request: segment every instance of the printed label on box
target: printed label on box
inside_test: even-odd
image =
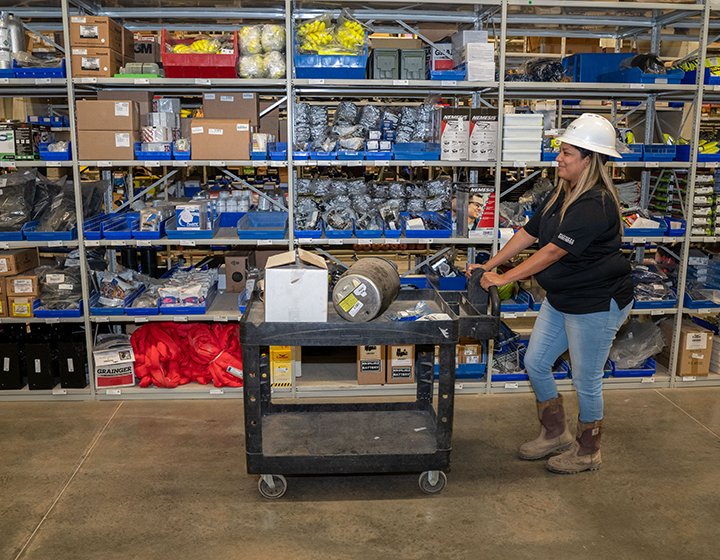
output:
[[[223,135],[223,129],[217,129],[209,128],[208,133],[211,135]]]
[[[9,357],[5,357],[3,363],[3,371],[10,371],[10,359]]]
[[[82,17],[74,16],[72,17],[71,18],[71,22],[74,23],[86,23],[86,17]]]
[[[0,259],[0,272],[8,272],[8,270],[7,259]]]
[[[30,279],[19,279],[13,281],[13,291],[16,293],[26,293],[31,294],[33,291],[33,281]]]
[[[699,333],[693,332],[687,334],[686,345],[686,350],[705,349],[707,348],[707,333]]]
[[[96,71],[100,69],[100,57],[81,57],[81,67],[83,70]]]
[[[130,147],[130,133],[115,133],[115,147]]]
[[[391,360],[391,364],[393,367],[400,366],[412,366],[412,359],[395,359],[395,358]]]
[[[202,127],[192,127],[191,131],[193,135],[194,134],[201,134],[204,132],[204,128]]]
[[[243,99],[253,99],[254,97],[254,93],[243,93]]]
[[[396,367],[394,365],[391,374],[391,379],[408,379],[412,378],[412,367]]]
[[[75,55],[87,55],[87,49],[74,49],[76,48],[72,49],[72,54]]]
[[[115,102],[114,110],[115,116],[126,117],[130,115],[130,111],[129,102]]]
[[[99,38],[99,27],[96,25],[81,25],[79,29],[79,33],[82,38],[88,38],[95,39]]]
[[[249,124],[245,124],[241,123],[242,124],[237,124],[236,129],[236,131],[249,131]]]
[[[220,101],[223,102],[234,102],[234,96],[222,95],[221,94]]]
[[[382,360],[360,360],[360,372],[382,372]]]
[[[207,100],[214,100],[216,99],[216,95],[214,94],[205,94],[204,98]]]

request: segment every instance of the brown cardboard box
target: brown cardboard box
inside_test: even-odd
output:
[[[139,109],[138,104],[130,100],[109,101],[81,100],[77,102],[76,114],[78,131],[132,131],[136,132],[140,130]]]
[[[70,21],[70,43],[72,47],[80,46],[109,48],[117,52],[123,52],[123,29],[118,23],[107,17],[79,16],[71,16]]]
[[[272,134],[276,137],[276,141],[281,142],[279,138],[279,122],[280,112],[279,107],[267,113],[259,118],[259,123],[258,132]],[[259,102],[259,111],[260,113],[272,105],[275,101],[267,101],[263,100]]]
[[[0,317],[7,317],[8,315],[7,299],[5,295],[4,294],[0,294]]]
[[[0,295],[6,295],[5,278],[6,277],[0,277]]]
[[[192,119],[191,128],[191,146],[193,160],[209,160],[213,161],[234,160],[250,160],[251,127],[248,120],[234,119],[215,119],[205,118],[203,119]]]
[[[145,116],[148,112],[152,112],[152,107],[153,93],[149,91],[121,90],[98,90],[98,100],[107,101],[133,101],[138,104],[140,117],[140,126],[145,126],[146,122]]]
[[[149,41],[143,40],[134,42],[134,61],[140,63],[153,63],[160,64],[161,60],[160,44],[155,40]]]
[[[5,289],[8,296],[35,296],[39,295],[39,278],[33,273],[26,273],[15,276],[7,277],[5,279]]]
[[[386,346],[377,346],[370,345],[366,346],[357,346],[357,381],[359,385],[374,385],[386,383]]]
[[[103,78],[114,77],[124,65],[124,59],[123,55],[111,49],[105,48],[82,47],[72,47],[72,73],[73,77],[98,77]]]
[[[370,41],[370,46],[374,49],[378,48],[397,49],[423,49],[423,42],[419,39],[407,37],[376,36],[372,35],[369,37]]]
[[[207,119],[238,119],[248,121],[252,127],[258,127],[259,123],[259,114],[258,97],[256,93],[250,92],[210,92],[203,95],[203,116]]]
[[[254,259],[255,265],[258,269],[263,270],[266,268],[267,260],[272,256],[284,253],[286,251],[274,249],[258,249],[254,251]]]
[[[0,252],[0,276],[13,276],[21,273],[25,271],[38,266],[38,254],[36,248],[30,248],[26,249],[15,249]]]
[[[415,383],[415,347],[411,345],[405,345],[401,346],[388,346],[387,353],[387,377],[386,379],[388,384],[411,383]]]
[[[465,344],[463,345],[458,345],[459,350],[457,363],[464,364],[480,364],[481,346],[478,344]]]
[[[247,270],[254,265],[254,253],[251,251],[236,251],[225,254],[226,286],[227,293],[242,293],[245,289]]]
[[[34,302],[37,298],[33,296],[17,297],[11,297],[13,296],[7,298],[8,304],[8,317],[21,317],[28,318],[34,316],[33,305]]]
[[[278,141],[287,143],[288,134],[287,125],[287,121],[288,120],[284,119],[279,121],[279,130]],[[281,170],[284,168],[280,168]]]
[[[562,50],[562,39],[559,37],[528,37],[528,52],[533,53],[545,53],[560,54]],[[590,53],[602,53],[603,51],[599,43],[599,39],[567,38],[565,54]]]
[[[120,51],[124,58],[131,62],[135,62],[135,42],[134,33],[130,30],[123,27],[122,30],[123,33],[122,38],[122,47],[121,51]]]
[[[102,161],[117,160],[135,160],[134,147],[135,142],[140,142],[139,132],[135,131],[108,131],[78,130],[78,149],[79,159],[84,160],[98,160]]]
[[[681,329],[679,351],[676,370],[676,376],[708,376],[712,352],[713,333],[688,320],[682,320]],[[668,341],[672,340],[674,320],[663,320],[658,324],[662,330],[664,338]],[[667,345],[656,358],[657,362],[669,368],[670,356],[670,345]]]

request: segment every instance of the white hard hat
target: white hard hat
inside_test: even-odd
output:
[[[610,122],[605,118],[596,114],[587,113],[582,115],[570,124],[564,133],[559,139],[562,142],[591,151],[610,156],[621,158],[621,156],[616,149],[616,133],[614,128]]]

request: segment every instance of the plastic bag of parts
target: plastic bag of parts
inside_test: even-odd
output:
[[[156,308],[159,297],[159,289],[162,284],[156,280],[152,279],[144,282],[146,287],[144,291],[136,298],[132,301],[131,308]]]
[[[133,277],[133,271],[128,269],[122,269],[115,273],[108,271],[96,272],[96,279],[99,295],[98,302],[101,306],[108,307],[123,307],[125,298],[129,295],[136,289],[137,285]]]
[[[317,141],[313,141],[313,147],[316,151],[327,152],[334,152],[337,148],[337,140],[331,136],[327,136]]]
[[[262,48],[265,53],[276,52],[280,53],[285,51],[286,45],[286,34],[284,25],[267,24],[262,27],[261,38]]]
[[[311,189],[311,179],[301,178],[295,180],[295,191],[297,195],[309,195],[313,193]]]
[[[332,12],[326,12],[304,23],[297,28],[296,32],[297,46],[298,52],[303,54],[316,53],[326,49],[333,40],[333,30],[331,25],[332,19]]]
[[[406,183],[406,194],[409,199],[415,199],[424,200],[429,197],[429,192],[428,187],[423,183],[420,182],[416,183]]]
[[[11,53],[13,57],[17,62],[18,66],[22,68],[61,68],[63,58],[42,59],[23,51]]]
[[[373,32],[373,28],[371,25],[362,23],[352,16],[350,11],[346,8],[343,8],[337,20],[334,30],[334,39],[344,51],[357,54],[361,54],[365,51],[365,35]]]
[[[347,184],[348,186],[348,193],[352,196],[362,195],[367,194],[367,187],[366,182],[362,179],[355,179],[353,180],[349,180]]]
[[[396,202],[389,201],[382,204],[377,208],[383,221],[385,229],[390,230],[402,230],[402,223],[400,217],[400,211],[398,203]]]
[[[355,124],[358,113],[358,109],[357,105],[351,102],[340,102],[336,109],[334,117],[334,122],[336,125],[342,123],[351,125]]]
[[[501,227],[522,227],[527,223],[528,219],[525,213],[526,210],[525,203],[503,202],[500,205]]]
[[[238,33],[238,38],[240,45],[240,52],[244,57],[260,54],[264,51],[262,39],[263,26],[256,25],[254,26],[247,26],[241,27]],[[283,37],[284,35],[284,28],[283,30]]]
[[[170,45],[170,44],[166,42],[166,52],[178,54],[216,54],[220,52],[222,48],[222,40],[217,38],[205,37],[199,37],[191,45],[183,44]]]
[[[714,304],[720,305],[720,290],[708,288],[704,283],[691,280],[686,281],[686,292],[694,301],[710,301]]]
[[[440,196],[445,195],[449,197],[451,195],[452,183],[451,179],[447,177],[442,177],[440,178],[426,181],[425,186],[428,192],[428,196]]]
[[[407,183],[400,181],[391,181],[387,183],[387,195],[389,199],[404,199],[407,195]]]
[[[331,230],[346,231],[353,229],[353,221],[356,217],[355,212],[349,207],[337,207],[327,212],[324,216],[324,220],[327,228]]]
[[[341,196],[346,196],[349,194],[347,184],[345,180],[341,179],[333,179],[330,183],[329,195],[333,198]]]
[[[533,210],[536,210],[542,203],[547,195],[555,188],[551,181],[545,177],[535,182],[534,187],[519,197],[519,203],[530,202]]]
[[[54,181],[49,179],[38,173],[35,185],[35,191],[31,221],[37,220],[58,194],[63,191],[66,183],[66,176]]]
[[[621,327],[617,334],[609,355],[610,359],[615,362],[617,369],[637,369],[643,366],[647,358],[659,353],[666,346],[660,328],[651,322],[642,322],[635,319]]]
[[[419,199],[408,199],[405,204],[405,211],[412,212],[424,212],[426,208],[426,201]]]
[[[330,197],[326,200],[328,209],[335,208],[351,208],[352,204],[351,198],[347,195],[339,195],[334,197]]]
[[[314,198],[306,196],[300,196],[296,198],[295,204],[296,212],[306,214],[319,210],[318,205]]]
[[[379,198],[382,199],[388,199],[388,182],[384,181],[371,181],[367,186],[367,194],[371,197],[375,199]]]
[[[351,197],[352,201],[352,207],[355,212],[359,214],[364,214],[369,212],[372,210],[377,212],[371,198],[366,195],[362,194],[360,195],[354,195]]]
[[[62,141],[57,141],[48,145],[48,152],[69,152],[69,143]]]
[[[373,209],[362,212],[356,211],[358,213],[358,217],[356,220],[356,230],[383,230],[382,222],[378,211]]]
[[[359,123],[365,130],[379,130],[380,126],[380,120],[381,112],[375,105],[365,105],[362,109]]]
[[[510,74],[506,74],[506,81],[528,81],[559,82],[564,81],[565,77],[565,69],[560,61],[556,59],[540,58],[539,59],[529,60],[520,65],[516,73]]]
[[[419,116],[418,108],[405,106],[402,109],[396,131],[396,143],[407,143],[411,141]]]
[[[264,64],[264,77],[270,79],[280,79],[285,77],[286,71],[286,63],[285,56],[281,53],[277,51],[273,51],[265,55]]]
[[[76,266],[65,268],[42,266],[35,269],[41,287],[40,298],[42,307],[46,309],[59,310],[75,310],[79,309],[79,303],[82,298],[81,277],[80,267]]]
[[[436,212],[449,211],[451,208],[451,199],[449,195],[440,195],[428,198],[425,202],[425,210],[429,212]]]
[[[265,73],[265,57],[261,54],[257,54],[253,55],[240,57],[238,64],[238,73],[242,78],[251,79],[259,79],[264,77]]]
[[[344,136],[339,138],[337,144],[339,150],[352,151],[362,151],[364,148],[364,136],[357,137],[353,136]]]
[[[663,62],[658,55],[650,53],[645,54],[641,54],[622,60],[620,64],[620,70],[623,70],[635,67],[640,68],[643,73],[652,74],[666,74],[666,69]]]
[[[295,220],[296,224],[295,227],[297,230],[310,231],[314,231],[319,230],[321,226],[320,219],[320,213],[316,210],[307,212],[305,211],[298,210]]]
[[[38,217],[39,222],[35,231],[51,232],[49,231],[70,231],[77,223],[74,196],[74,192],[72,188],[65,188],[53,197],[52,201]]]
[[[331,189],[332,179],[326,178],[315,178],[310,180],[309,189],[311,193],[315,196],[320,197],[326,197],[330,196]]]
[[[23,225],[30,221],[33,214],[33,205],[35,196],[36,174],[35,170],[4,174],[0,176],[0,231],[7,232],[19,232]]]
[[[425,316],[432,315],[434,312],[425,301],[421,301],[411,308],[386,315],[388,318],[394,321],[415,321]]]
[[[417,118],[410,142],[435,142],[438,140],[437,119],[436,105],[441,97],[434,95],[427,97],[421,106],[416,110]]]
[[[459,277],[464,276],[464,273],[454,266],[454,264],[444,256],[429,265],[425,265],[439,277],[447,278],[450,277]]]
[[[83,215],[85,219],[93,217],[101,213],[103,202],[103,194],[106,189],[106,183],[103,181],[95,181],[91,182],[81,182],[83,205]]]

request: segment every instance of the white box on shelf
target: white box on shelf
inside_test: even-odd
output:
[[[523,139],[542,139],[543,135],[543,128],[534,126],[530,127],[518,126],[503,126],[503,139],[510,139],[518,138]]]
[[[451,43],[454,50],[458,50],[468,43],[488,43],[489,37],[487,31],[473,30],[466,30],[464,31],[459,31],[451,36]]]
[[[458,49],[453,51],[453,63],[457,66],[464,63],[477,62],[485,62],[494,64],[495,58],[495,53],[494,44],[485,42],[486,43],[469,43]]]
[[[530,114],[526,113],[524,114],[506,114],[504,118],[504,126],[541,127],[543,126],[543,114]]]
[[[466,72],[466,81],[483,82],[490,82],[495,80],[495,62],[468,62],[464,64]]]
[[[328,294],[328,270],[323,258],[298,248],[297,254],[293,251],[272,256],[268,259],[265,270],[265,322],[327,322]]]
[[[539,150],[529,150],[525,151],[519,150],[502,150],[502,161],[519,162],[528,162],[541,161],[542,157],[542,152]]]
[[[522,139],[517,138],[513,139],[503,139],[503,152],[532,151],[542,151],[542,143],[541,139]]]

